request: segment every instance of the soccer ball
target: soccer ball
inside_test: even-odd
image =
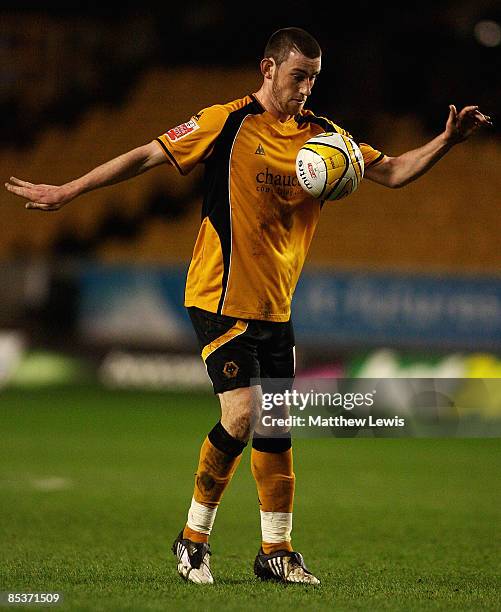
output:
[[[314,198],[324,200],[339,200],[349,195],[355,191],[363,177],[364,171],[364,163],[362,154],[359,147],[350,137],[334,132],[325,132],[311,138],[303,144],[296,157],[296,173],[300,184],[304,190]]]

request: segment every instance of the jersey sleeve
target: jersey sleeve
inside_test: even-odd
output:
[[[364,161],[364,168],[375,165],[381,161],[385,156],[385,154],[374,148],[370,145],[365,143],[359,142],[358,145],[361,151]],[[337,132],[341,133],[341,134],[353,139],[353,136],[345,130],[339,126],[335,124],[333,124]]]
[[[171,162],[182,175],[188,174],[197,164],[207,158],[211,151],[215,142],[223,127],[228,116],[228,111],[222,106],[216,105],[202,110],[192,117],[188,121],[170,129],[156,139]]]

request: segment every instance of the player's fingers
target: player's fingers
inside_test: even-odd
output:
[[[46,206],[41,203],[37,202],[27,202],[25,206],[26,210],[27,209],[44,210]]]
[[[51,204],[46,204],[39,202],[28,202],[25,204],[25,208],[28,209],[44,211],[51,212],[49,211],[54,211],[58,210],[58,206]]]
[[[477,110],[475,114],[480,117],[483,118],[487,119],[491,119],[491,117],[490,116],[483,113]]]
[[[478,110],[479,107],[476,105],[471,105],[463,108],[461,112],[466,113],[472,113]]]
[[[24,187],[17,186],[10,183],[5,183],[5,186],[8,191],[17,195],[21,196],[28,197],[28,193],[26,188]]]
[[[9,179],[10,183],[15,185],[27,187],[31,187],[35,185],[34,184],[17,178],[13,176],[12,175]]]
[[[481,122],[485,122],[490,123],[491,121],[491,117],[487,115],[485,115],[478,110],[474,112],[477,119],[478,118]]]

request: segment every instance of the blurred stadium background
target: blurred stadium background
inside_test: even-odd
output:
[[[187,2],[155,8],[131,3],[90,5],[16,2],[2,2],[0,35],[2,132],[0,168],[5,180],[12,175],[35,182],[62,183],[123,152],[148,141],[212,103],[234,99],[259,87],[258,62],[268,35],[280,26],[297,25],[312,31],[324,49],[323,71],[311,100],[311,108],[334,119],[358,138],[393,156],[420,145],[443,129],[451,102],[458,107],[475,102],[496,124],[450,152],[429,174],[402,190],[390,191],[367,182],[348,200],[326,206],[293,304],[299,375],[501,379],[501,253],[500,244],[501,144],[498,119],[501,99],[501,6],[497,0],[421,2],[397,11],[381,3],[349,2],[318,11],[301,3],[268,3],[262,14],[245,5],[239,13],[231,2]],[[21,201],[3,190],[0,250],[0,406],[9,442],[5,444],[3,487],[7,522],[22,507],[20,525],[29,523],[34,496],[20,499],[12,482],[39,482],[30,495],[65,487],[61,473],[72,471],[72,452],[51,430],[73,439],[62,408],[88,407],[97,428],[102,425],[101,456],[113,463],[103,448],[114,426],[97,417],[99,401],[110,410],[126,391],[157,414],[158,406],[207,407],[192,440],[178,439],[194,450],[187,472],[191,474],[198,439],[216,418],[217,408],[182,305],[184,278],[200,220],[200,171],[182,179],[171,167],[161,167],[129,182],[86,195],[57,214],[26,212]],[[475,416],[488,422],[501,418],[501,397],[493,393],[487,402],[474,404]],[[130,434],[137,415],[124,399],[122,427]],[[493,446],[485,479],[489,490],[500,459]],[[31,576],[13,565],[7,571],[19,586]],[[89,434],[87,418],[79,411],[74,425]],[[190,475],[177,504],[182,508],[191,491]],[[141,427],[131,447],[148,447]],[[168,417],[168,427],[172,441],[181,426]],[[470,460],[464,446],[458,456]]]
[[[301,13],[301,24],[316,34],[325,52],[323,71],[310,104],[320,113],[334,118],[359,138],[392,155],[419,145],[443,129],[450,102],[460,106],[474,102],[496,119],[501,97],[499,74],[501,18],[498,1],[425,3],[397,14],[392,9],[355,2],[335,10],[331,20],[293,10],[301,6],[293,3],[285,19],[278,4],[271,4],[258,28],[246,13],[235,15],[229,3],[196,2],[154,11],[125,3],[118,12],[100,4],[83,9],[49,3],[43,11],[28,3],[3,3],[1,41],[2,175],[58,184],[152,138],[215,101],[228,100],[258,88],[258,61],[268,34]],[[419,351],[426,358],[464,353],[464,368],[448,374],[496,377],[501,339],[501,262],[499,210],[501,145],[497,126],[455,149],[427,176],[402,190],[390,191],[366,182],[349,201],[325,208],[294,304],[300,367],[327,361],[346,371],[355,352],[392,348],[398,370],[401,352]],[[6,191],[1,197],[4,214],[0,252],[1,378],[16,377],[17,359],[33,351],[84,358],[108,376],[114,372],[110,350],[119,351],[139,377],[146,363],[146,376],[160,381],[173,362],[158,356],[194,353],[194,338],[182,308],[182,285],[199,223],[201,172],[182,178],[169,168],[158,169],[130,182],[90,194],[56,215],[33,215]]]

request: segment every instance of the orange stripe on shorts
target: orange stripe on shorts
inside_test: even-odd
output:
[[[239,320],[226,332],[204,347],[201,354],[204,363],[208,357],[216,350],[234,338],[242,334],[246,331],[248,327],[248,323],[244,321]]]

